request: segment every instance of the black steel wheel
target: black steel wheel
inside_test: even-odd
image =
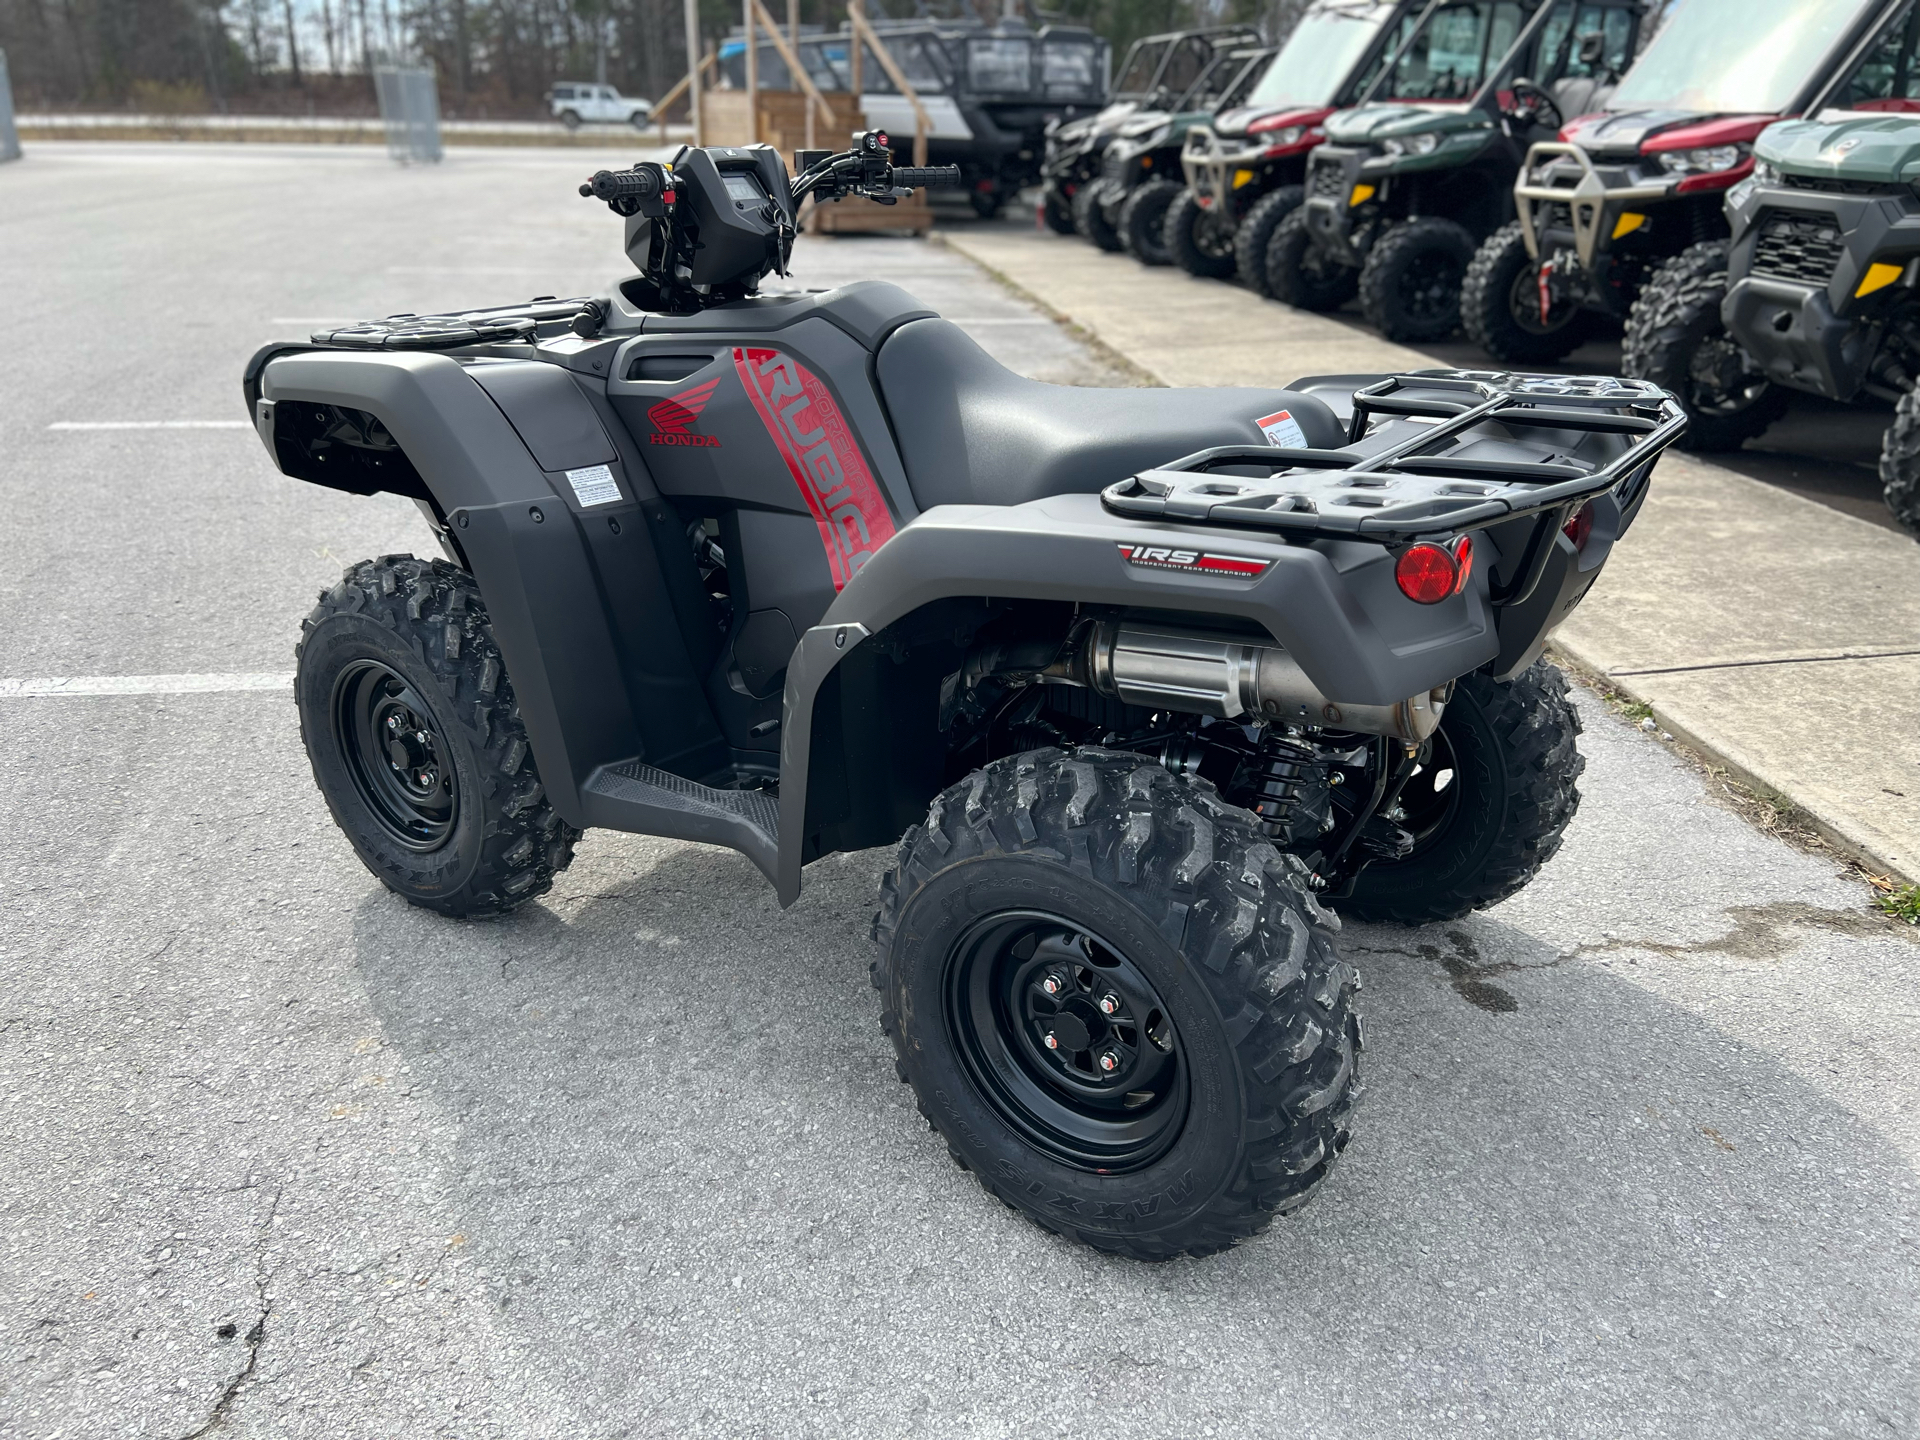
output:
[[[1185,1120],[1189,1091],[1171,1018],[1151,980],[1119,951],[1080,924],[1043,911],[1018,910],[982,917],[960,938],[948,960],[945,1016],[951,1040],[977,1086],[1004,1120],[1037,1148],[1066,1164],[1101,1173],[1119,1173],[1151,1162],[1173,1142]]]
[[[352,566],[307,617],[296,653],[295,697],[312,772],[337,824],[371,873],[409,902],[453,917],[502,914],[544,892],[570,861],[579,832],[561,819],[544,792],[481,596],[470,575],[445,562],[390,556]]]
[[[340,746],[350,779],[369,814],[403,847],[424,855],[443,847],[453,830],[459,807],[455,767],[450,761],[447,742],[437,732],[431,709],[405,678],[379,660],[367,659],[342,667],[333,685],[333,740]]]
[[[1622,345],[1622,367],[1627,375],[1652,381],[1674,392],[1688,412],[1690,425],[1677,443],[1688,450],[1711,452],[1731,450],[1760,435],[1788,409],[1789,393],[1756,369],[1736,337],[1727,334],[1720,308],[1728,288],[1729,240],[1715,240],[1695,245],[1659,267],[1633,304]]]
[[[1370,248],[1359,277],[1359,297],[1365,317],[1390,341],[1438,341],[1450,335],[1460,322],[1460,286],[1477,247],[1471,234],[1457,223],[1435,217],[1419,217],[1393,226]]]
[[[1301,862],[1276,852],[1247,811],[1226,804],[1206,780],[1180,779],[1136,753],[1039,750],[994,761],[934,799],[926,824],[909,830],[882,885],[873,976],[902,1077],[955,1159],[991,1193],[1046,1228],[1096,1248],[1149,1260],[1221,1250],[1303,1203],[1348,1141],[1361,1038],[1351,1001],[1359,980],[1332,947],[1338,920],[1312,897]]]
[[[1527,885],[1557,851],[1580,802],[1577,781],[1585,765],[1576,745],[1581,726],[1562,673],[1542,660],[1506,684],[1477,673],[1459,680],[1417,773],[1408,781],[1388,819],[1414,836],[1412,851],[1399,860],[1374,862],[1362,871],[1350,896],[1330,903],[1355,918],[1416,924],[1453,919],[1508,898]]]

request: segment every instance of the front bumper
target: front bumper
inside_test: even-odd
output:
[[[1363,168],[1371,153],[1358,148],[1323,144],[1313,151],[1307,168],[1305,201],[1306,226],[1315,246],[1347,263],[1358,266],[1363,258],[1353,240],[1352,213],[1357,206],[1375,198],[1375,191],[1360,192]],[[1377,187],[1384,193],[1384,176]]]
[[[1735,235],[1729,261],[1730,288],[1722,306],[1723,320],[1762,371],[1778,383],[1842,400],[1854,398],[1868,381],[1886,310],[1911,299],[1920,279],[1920,200],[1906,191],[1859,195],[1781,187],[1751,189],[1729,208]],[[1860,295],[1874,265],[1899,266],[1899,278]]]
[[[1613,242],[1639,228],[1639,210],[1673,198],[1681,177],[1665,176],[1649,180],[1630,162],[1598,164],[1577,144],[1553,141],[1532,144],[1514,186],[1516,209],[1528,251],[1536,262],[1569,245],[1589,275],[1598,272]],[[1529,177],[1544,169],[1540,184]]]
[[[1218,136],[1209,126],[1195,125],[1188,131],[1181,154],[1181,164],[1187,186],[1203,209],[1231,212],[1234,194],[1253,183],[1263,165],[1270,160],[1267,146],[1245,137]]]

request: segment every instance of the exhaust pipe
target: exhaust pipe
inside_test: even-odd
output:
[[[1203,713],[1222,718],[1297,724],[1391,737],[1413,745],[1427,739],[1438,725],[1452,685],[1419,694],[1392,705],[1359,705],[1333,701],[1320,692],[1288,652],[1280,648],[1102,620],[1090,627],[1070,668],[1100,693],[1141,707]]]

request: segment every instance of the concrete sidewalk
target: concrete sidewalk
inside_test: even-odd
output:
[[[1653,496],[1593,593],[1555,635],[1560,651],[1652,709],[1660,724],[1746,782],[1800,806],[1831,843],[1877,872],[1920,882],[1920,548],[1904,536],[1685,454],[1672,451],[1658,468]],[[1236,285],[1197,280],[1177,270],[1147,268],[1074,239],[1005,226],[946,230],[944,241],[1095,339],[1137,370],[1143,383],[1276,385],[1312,373],[1378,372],[1444,363],[1348,323],[1262,300]]]

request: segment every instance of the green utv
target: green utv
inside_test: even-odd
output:
[[[1432,0],[1313,0],[1244,102],[1190,127],[1180,159],[1186,187],[1167,209],[1164,243],[1175,264],[1200,278],[1239,279],[1264,294],[1264,263],[1247,265],[1247,256],[1260,260],[1273,226],[1300,203],[1307,156],[1323,137],[1320,125],[1327,115],[1361,94],[1381,62],[1397,18],[1420,14]]]
[[[1505,365],[1559,361],[1597,331],[1625,322],[1642,289],[1659,268],[1692,245],[1727,237],[1724,195],[1752,171],[1753,142],[1771,122],[1800,114],[1855,56],[1861,40],[1896,4],[1889,0],[1689,0],[1649,43],[1601,109],[1570,121],[1557,139],[1533,144],[1514,190],[1519,218],[1489,235],[1468,270],[1461,294],[1461,324],[1472,340]]]
[[[1271,48],[1243,48],[1216,54],[1213,63],[1172,111],[1141,111],[1130,118],[1106,148],[1099,179],[1092,186],[1086,213],[1088,238],[1105,250],[1123,249],[1148,266],[1172,263],[1164,235],[1167,209],[1182,193],[1180,157],[1186,134],[1193,125],[1212,119],[1216,112],[1239,105],[1270,64],[1275,53]]]
[[[1693,246],[1653,277],[1633,310],[1623,349],[1627,372],[1655,379],[1679,396],[1694,420],[1688,448],[1711,451],[1736,448],[1784,414],[1792,389],[1857,403],[1893,403],[1895,416],[1883,442],[1880,472],[1889,508],[1911,534],[1920,539],[1920,196],[1920,115],[1885,112],[1920,110],[1920,72],[1915,55],[1920,13],[1908,5],[1891,17],[1864,49],[1860,62],[1813,107],[1818,118],[1776,123],[1757,140],[1755,173],[1726,196],[1732,239]]]
[[[1305,204],[1276,229],[1265,254],[1269,289],[1275,298],[1308,310],[1333,310],[1358,293],[1365,317],[1390,340],[1442,340],[1459,325],[1461,283],[1481,241],[1514,218],[1513,185],[1530,144],[1552,138],[1570,117],[1592,109],[1634,52],[1642,11],[1638,0],[1549,0],[1531,5],[1505,0],[1448,0],[1403,23],[1399,43],[1357,107],[1327,117],[1326,140],[1309,158]]]

